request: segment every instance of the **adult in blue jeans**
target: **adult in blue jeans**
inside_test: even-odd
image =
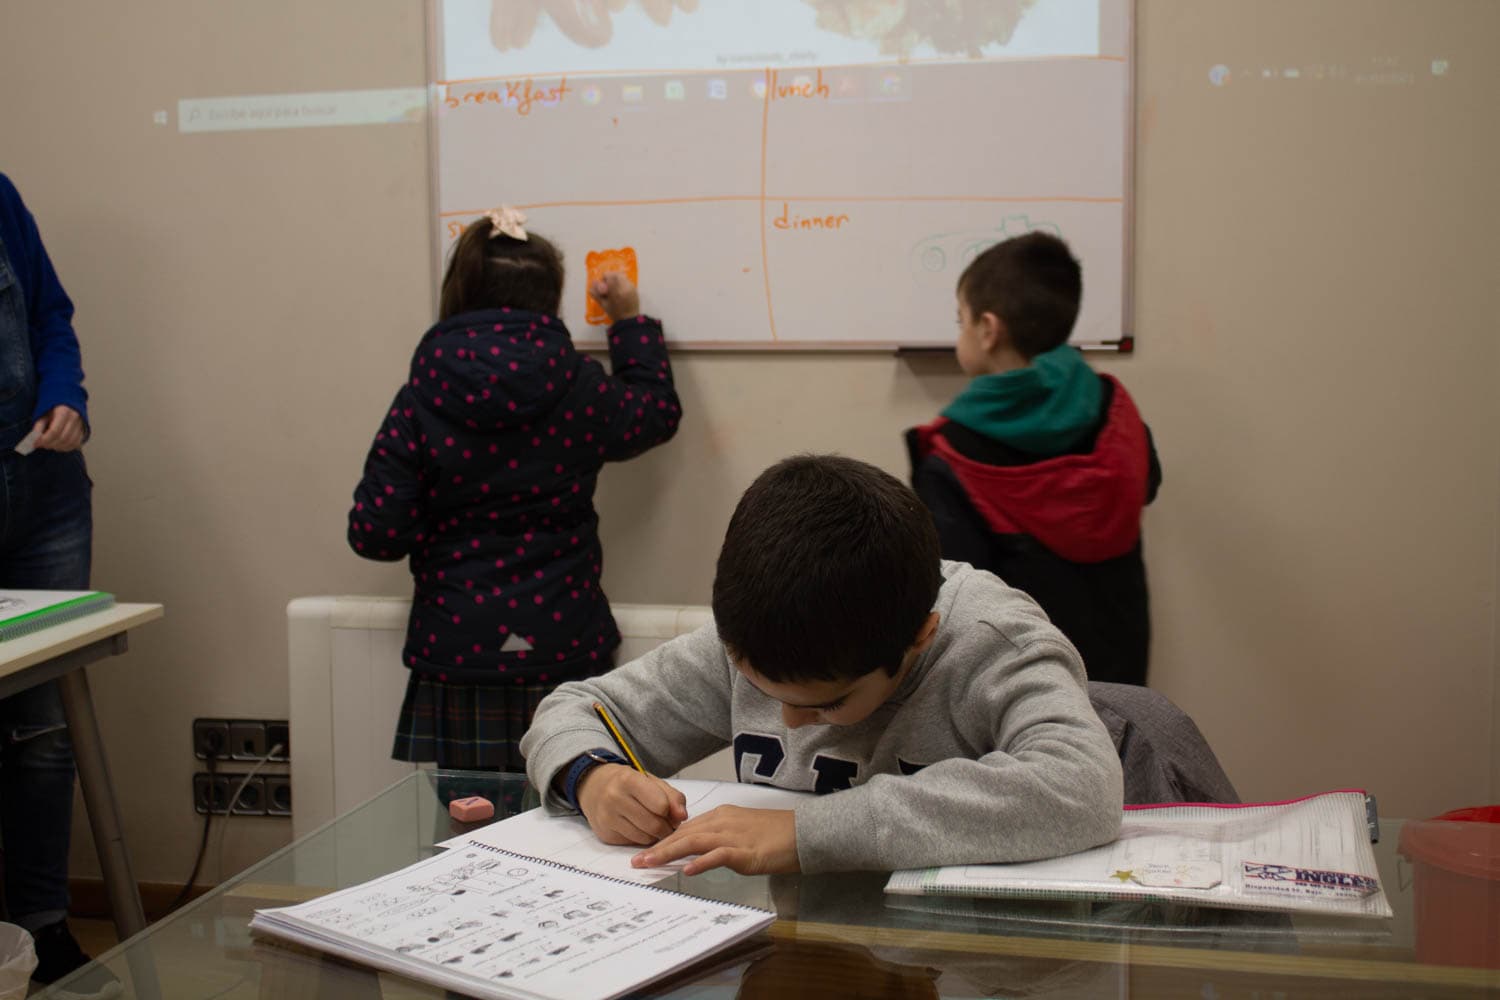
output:
[[[57,278],[34,221],[10,180],[0,173],[0,588],[74,590],[88,588],[92,537],[91,487],[80,448],[89,432],[79,344],[72,326],[73,306]],[[50,682],[0,700],[0,832],[4,853],[4,901],[8,919],[33,933],[39,964],[33,979],[49,983],[88,961],[67,927],[67,869],[73,802],[74,761],[57,683]]]

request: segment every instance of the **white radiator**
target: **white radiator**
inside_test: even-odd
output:
[[[298,838],[354,808],[418,766],[390,759],[390,750],[409,673],[399,660],[411,601],[406,598],[355,596],[320,596],[294,599],[288,606],[291,770],[293,835]],[[666,640],[695,629],[711,619],[708,607],[613,604],[612,609],[623,637],[617,662],[626,663]],[[734,780],[728,749],[684,770],[684,776]]]

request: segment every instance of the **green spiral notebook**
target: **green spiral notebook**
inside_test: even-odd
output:
[[[112,594],[94,591],[0,590],[0,641],[19,637],[59,623],[109,608],[115,604],[115,598]]]

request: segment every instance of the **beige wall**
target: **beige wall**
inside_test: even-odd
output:
[[[1493,315],[1496,125],[1500,72],[1487,46],[1500,32],[1500,7],[1487,1],[1141,0],[1137,247],[1138,355],[1099,363],[1126,380],[1151,423],[1167,470],[1163,493],[1146,520],[1157,634],[1152,680],[1195,714],[1246,796],[1279,797],[1333,786],[1368,785],[1390,815],[1421,815],[1500,796],[1495,596],[1500,518],[1500,344]],[[286,717],[284,604],[295,595],[329,592],[404,593],[404,570],[357,561],[343,546],[343,515],[367,442],[429,312],[426,133],[421,125],[188,135],[150,122],[183,97],[418,85],[424,80],[421,6],[413,0],[97,3],[8,4],[0,44],[0,159],[40,217],[50,249],[75,300],[93,400],[97,584],[130,600],[162,600],[168,619],[139,633],[130,657],[94,670],[94,684],[140,878],[170,882],[186,876],[200,823],[190,809],[189,721],[196,716]],[[737,494],[760,468],[791,450],[841,450],[904,473],[900,430],[931,415],[963,382],[950,361],[872,355],[698,356],[676,360],[688,420],[674,443],[606,475],[600,497],[611,596],[633,602],[706,602],[716,544]],[[1447,93],[1424,87],[1209,88],[1208,65],[1369,57],[1388,39],[1392,51],[1439,50],[1456,68]],[[284,821],[235,819],[225,846],[226,868],[240,867],[288,835]],[[77,874],[95,870],[82,829],[74,849]],[[673,304],[647,303],[670,323]]]

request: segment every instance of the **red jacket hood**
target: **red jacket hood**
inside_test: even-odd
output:
[[[1120,383],[1108,375],[1100,375],[1114,383],[1113,398],[1091,453],[1070,454],[1017,466],[997,466],[963,456],[938,431],[949,422],[945,417],[916,429],[919,455],[935,454],[950,466],[973,506],[996,534],[1028,534],[1059,556],[1072,562],[1091,563],[1121,556],[1133,549],[1140,537],[1140,516],[1147,499],[1149,467],[1147,432],[1133,401]]]

